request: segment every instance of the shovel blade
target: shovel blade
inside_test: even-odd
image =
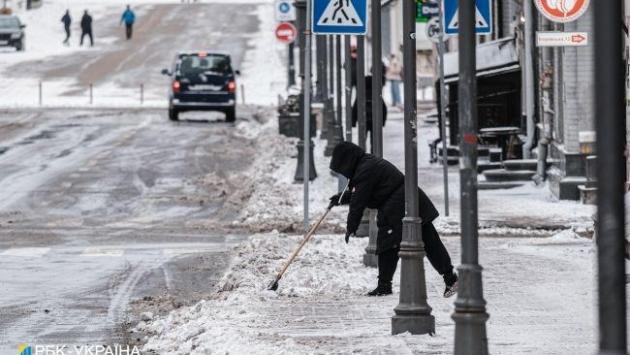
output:
[[[278,285],[278,280],[274,280],[268,285],[267,290],[275,291],[278,289],[279,283]]]

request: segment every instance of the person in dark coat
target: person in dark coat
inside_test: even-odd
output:
[[[347,243],[350,237],[356,233],[366,208],[378,210],[377,221],[378,232],[376,253],[378,256],[378,266],[379,272],[377,288],[367,294],[371,297],[392,294],[392,280],[398,263],[400,246],[402,239],[402,221],[405,214],[405,197],[404,176],[391,162],[366,153],[358,146],[349,142],[342,142],[335,147],[330,165],[331,170],[346,177],[349,181],[348,193],[344,194],[341,204],[349,204],[345,241]],[[434,269],[443,276],[446,287],[443,297],[451,297],[457,290],[457,276],[454,272],[450,256],[432,223],[440,215],[432,202],[422,190],[418,187],[420,217],[422,221],[422,236],[427,256]],[[340,193],[330,198],[331,206],[339,205]]]
[[[366,76],[366,84],[365,82],[366,90],[365,94],[366,102],[366,106],[365,110],[366,118],[366,133],[369,137],[370,145],[371,152],[373,152],[373,137],[372,133],[373,129],[372,110],[372,76]],[[357,109],[358,102],[356,97],[354,103],[352,107],[352,126],[355,127],[357,126],[358,118],[358,107]],[[382,125],[385,126],[387,118],[387,108],[384,100],[380,100],[382,101]]]
[[[64,29],[66,34],[66,39],[62,42],[66,45],[68,45],[71,34],[71,24],[72,20],[68,9],[61,19],[61,21],[64,25]]]
[[[87,34],[90,40],[90,46],[94,45],[92,26],[92,17],[89,15],[87,10],[85,10],[81,20],[81,26],[82,32],[80,42],[81,47],[83,44],[84,38]]]

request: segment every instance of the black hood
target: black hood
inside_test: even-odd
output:
[[[349,179],[353,176],[359,162],[366,154],[364,150],[355,144],[348,142],[342,142],[335,147],[332,156],[330,167],[331,170]]]

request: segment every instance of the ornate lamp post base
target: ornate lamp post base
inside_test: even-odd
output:
[[[392,334],[395,335],[407,332],[415,335],[428,334],[433,335],[435,332],[435,318],[429,314],[420,315],[416,314],[412,314],[408,315],[396,315],[392,317]]]

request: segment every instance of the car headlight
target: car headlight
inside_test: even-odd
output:
[[[19,39],[21,37],[21,33],[12,33],[11,35],[11,39]]]

